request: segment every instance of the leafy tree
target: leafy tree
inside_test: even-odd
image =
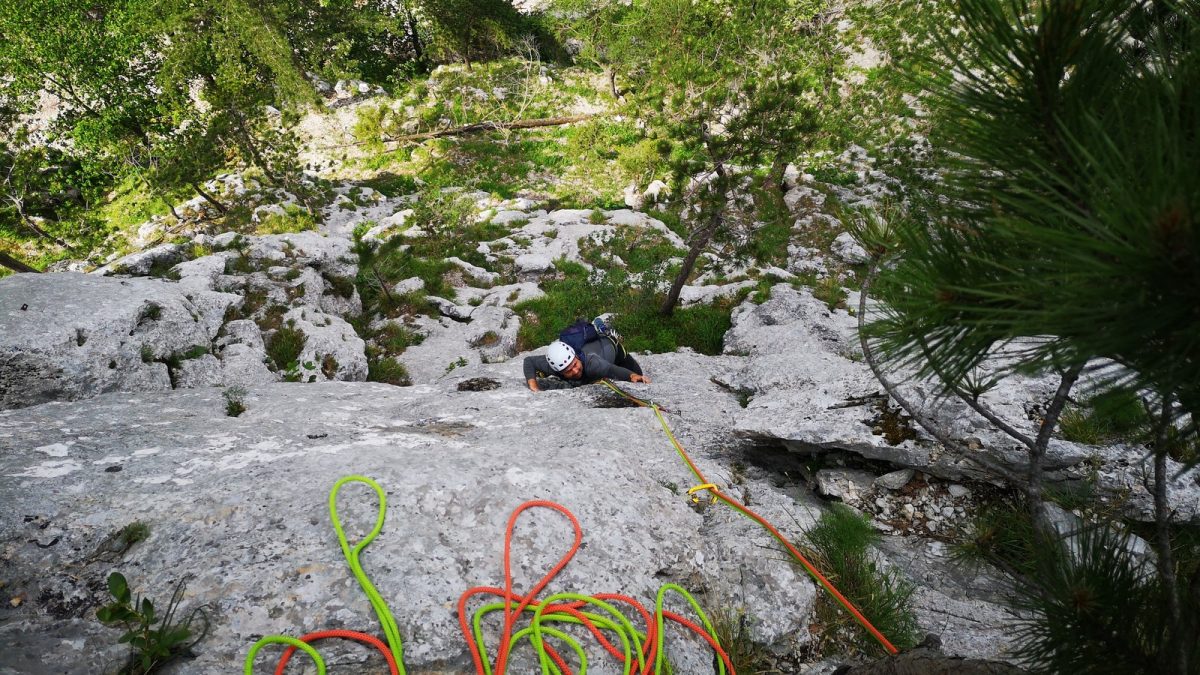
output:
[[[461,59],[469,69],[473,62],[511,50],[517,36],[525,29],[524,22],[509,0],[420,0],[420,11],[429,23],[434,44],[446,55]]]
[[[29,109],[43,91],[60,101],[54,129],[67,135],[81,150],[94,152],[138,166],[143,164],[151,136],[167,123],[157,111],[153,78],[158,61],[149,36],[139,25],[140,3],[129,1],[85,2],[77,0],[0,0],[0,72],[6,75],[5,99],[19,109]]]
[[[650,126],[677,147],[675,166],[679,179],[701,176],[692,196],[703,208],[684,263],[660,309],[669,316],[700,255],[725,222],[728,198],[741,167],[754,168],[765,162],[776,167],[780,179],[783,168],[815,129],[818,105],[828,88],[820,81],[829,74],[828,54],[818,47],[827,27],[823,0],[763,0],[752,3],[730,3],[717,0],[651,0],[629,4],[614,2],[587,9],[577,3],[563,5],[563,11],[582,13],[583,18],[573,25],[575,35],[591,45],[582,55],[610,68],[621,76],[633,114],[648,119]]]
[[[1097,374],[1104,386],[1142,394],[1158,420],[1154,443],[1156,546],[1160,578],[1153,598],[1163,619],[1161,647],[1126,643],[1150,672],[1196,673],[1193,655],[1198,616],[1178,578],[1167,493],[1167,459],[1194,430],[1200,402],[1200,235],[1197,225],[1200,117],[1200,12],[1195,5],[1094,0],[1081,2],[958,0],[958,21],[934,34],[939,58],[919,69],[934,76],[926,82],[944,181],[925,216],[892,222],[893,237],[864,237],[882,255],[874,288],[881,305],[867,332],[889,363],[913,366],[986,415],[978,396],[996,382],[975,377],[1001,346],[1026,337],[1001,373],[1059,371],[1064,378],[1035,439],[1022,438],[1030,448],[1029,499],[1034,510],[1040,505],[1040,458],[1070,389],[1088,361],[1102,357],[1119,365]],[[1038,593],[1035,605],[1047,633],[1063,637],[1063,622],[1077,622],[1100,635],[1115,603],[1095,601],[1081,585],[1074,595]],[[1039,665],[1056,672],[1101,672],[1112,663],[1112,643],[1064,639],[1051,648],[1037,642],[1029,654]],[[1114,576],[1106,591],[1121,595],[1121,581]],[[992,420],[1019,439],[1023,436],[992,416]],[[1191,587],[1200,582],[1193,568]]]

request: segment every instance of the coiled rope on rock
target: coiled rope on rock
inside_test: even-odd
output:
[[[623,664],[623,675],[662,674],[666,661],[663,646],[666,620],[677,624],[700,636],[717,654],[720,675],[736,675],[727,653],[722,649],[711,622],[686,589],[667,583],[658,591],[653,614],[635,599],[617,594],[582,595],[574,593],[558,593],[538,601],[537,596],[570,561],[582,544],[582,529],[576,517],[564,506],[545,500],[533,500],[520,505],[510,516],[504,540],[504,588],[474,587],[461,594],[458,606],[460,627],[469,647],[477,675],[504,675],[513,649],[526,639],[537,654],[542,673],[573,675],[571,667],[546,638],[554,638],[569,647],[579,659],[581,675],[586,674],[588,659],[581,645],[571,635],[543,624],[558,623],[583,625],[612,657]],[[369,634],[343,630],[319,631],[296,638],[284,635],[265,636],[252,646],[244,662],[244,675],[253,675],[255,656],[268,644],[288,645],[275,668],[276,675],[281,675],[297,648],[312,658],[319,675],[326,675],[326,663],[310,642],[327,638],[344,638],[370,644],[383,654],[391,675],[405,675],[401,636],[390,610],[361,567],[360,555],[382,530],[386,513],[386,496],[379,484],[370,478],[354,475],[338,479],[329,495],[330,514],[344,557],[381,623],[388,644]],[[513,591],[511,544],[517,519],[526,509],[545,508],[562,514],[572,525],[574,537],[571,547],[526,595]],[[350,546],[337,513],[336,500],[340,488],[354,481],[368,485],[378,494],[376,525],[360,543]],[[489,662],[482,627],[483,616],[502,609],[505,616],[495,664]],[[663,607],[668,591],[682,596],[700,620],[700,625]],[[475,611],[468,626],[467,604],[474,595],[495,595],[502,601],[484,605]],[[614,601],[633,607],[647,628],[640,632],[614,605]],[[533,615],[529,626],[517,629],[518,619],[527,612]],[[622,645],[618,648],[603,632],[614,634]],[[604,612],[582,611],[590,605]]]

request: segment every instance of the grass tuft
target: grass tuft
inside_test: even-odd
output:
[[[292,325],[279,327],[266,343],[267,354],[277,371],[286,371],[296,362],[306,342],[307,338],[303,332]]]
[[[917,619],[908,602],[916,588],[896,571],[882,571],[872,559],[868,548],[879,539],[866,518],[843,504],[834,503],[806,535],[808,547],[834,584],[888,640],[901,649],[915,646],[919,639]],[[883,649],[832,597],[823,593],[817,601],[816,614],[825,651],[856,651],[869,655],[883,655]]]
[[[386,357],[369,363],[368,374],[368,381],[385,383],[397,386],[411,386],[412,382],[406,367],[399,361],[391,357]]]

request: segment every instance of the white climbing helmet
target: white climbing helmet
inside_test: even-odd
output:
[[[549,345],[546,357],[549,364],[556,372],[560,372],[567,368],[572,362],[577,355],[571,346],[560,340],[556,340]]]

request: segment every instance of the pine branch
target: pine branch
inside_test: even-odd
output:
[[[878,362],[866,336],[865,327],[866,301],[871,285],[877,274],[881,261],[876,260],[864,278],[860,292],[858,314],[858,326],[860,345],[863,351],[865,361],[887,393],[916,422],[948,450],[999,475],[1013,483],[1019,482],[1019,477],[1016,473],[985,456],[971,451],[953,439],[930,418],[904,397],[886,375]]]

